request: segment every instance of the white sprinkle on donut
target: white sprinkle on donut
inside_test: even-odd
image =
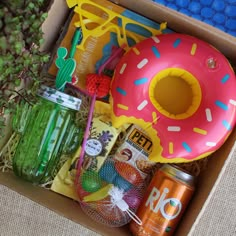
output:
[[[235,106],[236,106],[236,101],[232,99],[230,99],[229,103],[230,101],[230,105],[231,104]]]
[[[120,70],[120,74],[123,74],[127,66],[127,63],[124,63],[121,68]]]
[[[177,126],[168,126],[167,130],[173,132],[177,132],[181,131],[181,127]]]
[[[212,114],[210,109],[208,107],[206,110],[205,108],[206,118],[208,122],[211,122],[212,120]]]
[[[214,142],[206,142],[206,146],[212,147],[216,146],[216,143]]]
[[[149,103],[147,102],[149,101],[145,100],[143,101],[138,105],[137,109],[140,111],[145,108],[145,106]]]
[[[140,62],[137,64],[137,68],[140,69],[144,67],[148,62],[148,59],[146,58],[144,59]]]
[[[158,37],[156,36],[152,36],[152,40],[153,39],[155,43],[160,43],[160,41]]]

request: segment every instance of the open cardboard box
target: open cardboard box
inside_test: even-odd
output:
[[[193,35],[210,43],[223,53],[229,58],[232,62],[236,60],[236,38],[201,22],[195,20],[148,0],[114,0],[114,2],[148,17],[158,22],[167,21],[168,27],[178,32],[189,34]],[[9,173],[0,173],[0,184],[7,186],[12,189],[34,201],[56,212],[61,215],[78,223],[102,235],[130,235],[127,226],[120,228],[108,228],[93,221],[81,211],[79,204],[72,200],[55,193],[33,185],[20,179]],[[234,130],[224,145],[209,158],[208,166],[206,170],[202,172],[199,178],[197,189],[191,201],[185,214],[176,231],[175,235],[179,235],[183,236],[189,233],[201,210],[208,197],[211,192],[216,180],[222,169],[234,143],[236,138],[236,130]],[[64,0],[54,0],[54,1],[49,11],[49,15],[43,26],[46,41],[43,50],[49,50],[57,39],[68,16],[69,11]],[[3,139],[0,143],[4,144]]]

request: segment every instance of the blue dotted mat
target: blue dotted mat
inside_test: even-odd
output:
[[[223,31],[236,37],[236,0],[179,0],[154,0],[152,1],[161,4],[194,18],[204,22],[213,26]]]

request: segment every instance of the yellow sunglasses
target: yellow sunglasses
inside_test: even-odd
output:
[[[69,8],[75,7],[74,12],[78,14],[80,20],[74,25],[81,28],[83,36],[83,40],[77,47],[78,49],[85,50],[85,43],[89,37],[94,36],[99,37],[103,35],[108,32],[113,32],[117,34],[117,39],[119,46],[127,45],[125,46],[129,48],[129,43],[128,39],[132,39],[137,43],[141,41],[148,36],[143,35],[136,32],[136,30],[144,32],[149,36],[161,34],[164,29],[166,29],[166,23],[161,23],[159,30],[141,23],[122,15],[119,13],[104,7],[90,0],[67,0],[67,4]],[[95,15],[95,12],[100,13]]]

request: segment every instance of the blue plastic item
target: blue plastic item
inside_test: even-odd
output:
[[[158,3],[189,16],[206,23],[211,25],[231,35],[236,37],[236,0],[174,0],[176,1],[170,0],[154,0],[152,1]]]

